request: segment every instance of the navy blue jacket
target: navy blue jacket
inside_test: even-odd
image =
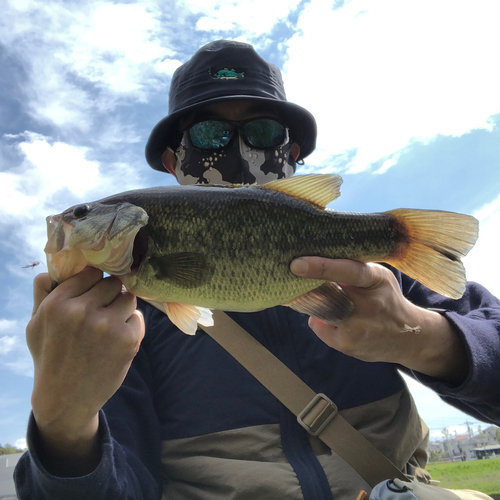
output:
[[[102,460],[96,470],[87,476],[75,478],[57,478],[44,468],[44,458],[38,445],[36,424],[31,417],[28,432],[29,450],[16,467],[15,478],[20,500],[81,500],[230,499],[353,499],[363,489],[370,489],[362,478],[318,439],[308,435],[292,414],[226,352],[201,330],[194,337],[183,334],[161,313],[141,300],[139,307],[145,314],[147,334],[122,386],[101,411]],[[232,317],[317,392],[323,392],[337,404],[342,415],[399,467],[409,473],[425,465],[428,430],[421,421],[398,366],[385,363],[365,363],[327,347],[307,326],[307,317],[285,307],[276,307],[257,313],[230,313]],[[434,390],[448,403],[480,420],[494,424],[500,422],[500,301],[479,285],[469,282],[463,298],[457,301],[444,298],[394,270],[406,297],[420,307],[446,309],[445,315],[466,345],[470,362],[470,374],[460,388],[413,372],[409,374]]]

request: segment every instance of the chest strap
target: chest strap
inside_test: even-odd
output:
[[[243,328],[222,311],[213,311],[214,327],[200,327],[241,364],[285,406],[296,416],[298,421],[311,435],[316,436],[360,474],[371,487],[387,479],[397,478],[408,481],[406,476],[338,413],[337,406],[323,394],[314,391]]]

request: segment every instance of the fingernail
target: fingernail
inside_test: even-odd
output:
[[[307,272],[309,268],[309,264],[306,260],[302,259],[299,258],[292,261],[290,268],[291,272],[295,274],[300,276],[307,273]]]

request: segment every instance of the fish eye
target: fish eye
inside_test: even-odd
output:
[[[80,218],[86,215],[90,210],[90,206],[86,204],[76,206],[73,210],[73,216],[76,218]]]

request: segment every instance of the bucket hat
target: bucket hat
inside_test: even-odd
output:
[[[289,128],[291,139],[300,145],[299,160],[309,155],[315,149],[316,135],[316,123],[312,114],[304,108],[287,101],[281,73],[278,67],[264,60],[251,45],[235,41],[219,40],[208,44],[200,48],[191,59],[177,69],[173,75],[169,95],[169,114],[155,125],[147,142],[145,152],[147,161],[152,168],[159,171],[166,172],[162,164],[161,157],[166,148],[173,145],[172,141],[178,133],[177,126],[181,117],[205,105],[237,99],[263,103],[273,109]]]

